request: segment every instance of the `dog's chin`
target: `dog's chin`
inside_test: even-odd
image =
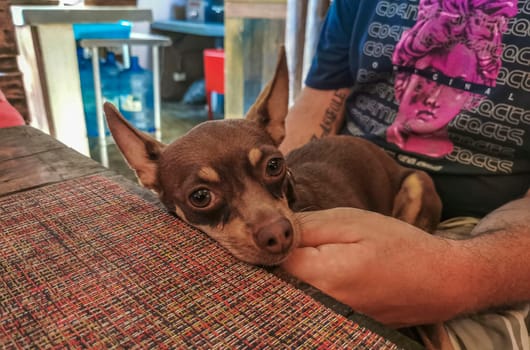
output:
[[[233,255],[240,260],[249,264],[258,266],[271,267],[280,265],[284,261],[285,261],[292,251],[294,249],[292,248],[285,252],[278,254],[272,254],[264,252],[257,252],[251,256],[245,255],[241,255],[236,252],[232,252]]]

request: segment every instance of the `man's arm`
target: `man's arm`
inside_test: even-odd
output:
[[[501,207],[482,219],[472,232],[477,237],[461,242],[463,249],[467,251],[471,260],[475,260],[474,289],[469,294],[469,304],[477,302],[476,309],[506,305],[523,301],[530,301],[530,189],[525,197],[511,202]]]
[[[298,214],[302,230],[302,244],[283,265],[287,271],[358,311],[366,314],[388,325],[399,326],[433,323],[450,319],[459,315],[486,309],[530,300],[530,196],[504,205],[482,220],[475,230],[479,235],[471,239],[456,241],[433,236],[396,219],[352,208],[342,208]]]
[[[349,88],[343,88],[335,90],[319,90],[308,87],[304,87],[301,92],[294,105],[290,110],[286,118],[285,124],[286,128],[286,134],[285,138],[280,146],[280,150],[285,154],[295,148],[299,147],[313,139],[335,134],[342,125],[344,118],[345,101],[349,92]]]

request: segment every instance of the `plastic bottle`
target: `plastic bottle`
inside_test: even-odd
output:
[[[137,56],[131,56],[130,61],[130,68],[121,71],[119,75],[120,103],[120,110],[125,118],[131,122],[135,127],[143,131],[151,133],[155,131],[154,124],[153,75],[149,70],[142,68],[139,64]]]

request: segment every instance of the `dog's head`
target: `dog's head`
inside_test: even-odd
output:
[[[289,174],[283,157],[277,146],[284,138],[284,122],[288,106],[288,74],[285,53],[282,48],[274,77],[262,92],[244,119],[228,119],[201,123],[168,146],[137,130],[124,119],[113,105],[106,103],[104,109],[109,128],[118,147],[129,165],[135,172],[141,184],[157,193],[165,206],[185,221],[205,232],[240,259],[252,264],[273,265],[280,263],[299,242],[299,231],[288,204],[290,188]]]

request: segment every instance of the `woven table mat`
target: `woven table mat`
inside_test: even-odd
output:
[[[333,312],[295,288],[264,270],[239,262],[211,239],[160,209],[129,192],[116,183],[99,176],[90,176],[0,198],[0,344],[6,348],[63,348],[67,347],[116,348],[322,348],[397,349],[395,344]]]

